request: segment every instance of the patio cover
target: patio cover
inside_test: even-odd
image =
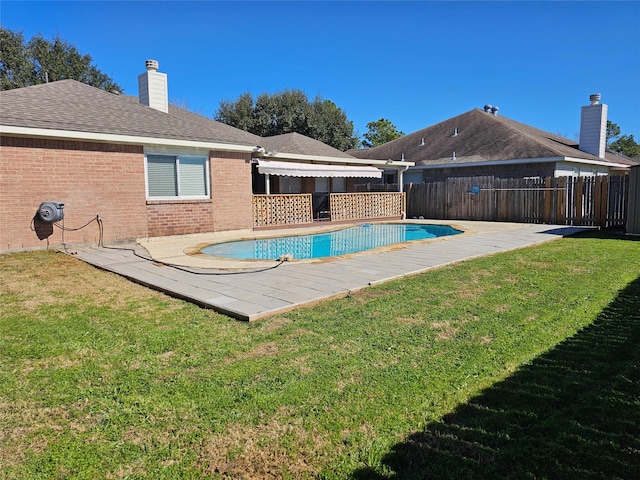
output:
[[[287,162],[258,159],[258,172],[262,174],[299,177],[345,177],[368,178],[382,178],[382,171],[376,167],[366,166],[354,166],[338,165],[316,164]]]

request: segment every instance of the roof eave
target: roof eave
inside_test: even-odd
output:
[[[233,152],[252,153],[255,149],[256,145],[247,145],[217,142],[198,141],[152,137],[98,133],[37,128],[0,125],[0,134],[25,137],[48,138],[63,140],[73,140],[90,141],[100,143],[108,143],[138,145],[153,145],[196,148]]]
[[[128,144],[130,145],[183,147],[222,151],[258,154],[259,146],[217,142],[196,141],[166,138],[126,135],[38,128],[4,125],[0,125],[0,134],[36,138],[46,138],[64,140],[88,141],[102,143]],[[388,167],[406,167],[415,166],[414,162],[382,160],[366,160],[355,158],[323,156],[319,155],[294,154],[280,152],[269,154],[263,154],[264,158],[278,159],[288,161],[319,162],[337,164],[372,165],[378,165]]]
[[[594,160],[582,159],[570,157],[564,157],[564,161],[572,162],[577,163],[589,164],[601,166],[605,166],[615,168],[622,168],[626,169],[630,166],[628,165],[612,162],[601,160],[602,161]]]
[[[508,165],[527,164],[538,163],[563,162],[569,162],[617,168],[628,168],[627,165],[604,161],[577,158],[571,157],[560,156],[558,157],[532,158],[520,159],[498,160],[475,162],[451,162],[428,165],[421,165],[414,167],[417,169],[433,169],[440,168],[490,166],[501,165]]]
[[[313,162],[323,162],[337,164],[370,165],[376,165],[388,167],[403,167],[414,166],[415,162],[398,161],[371,159],[361,159],[354,157],[349,158],[345,157],[335,157],[318,155],[292,154],[284,152],[272,153],[265,152],[265,153],[256,152],[256,157],[268,159],[290,161]]]

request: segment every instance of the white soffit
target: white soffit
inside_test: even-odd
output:
[[[305,177],[345,177],[368,178],[382,178],[382,171],[376,167],[364,166],[329,165],[274,161],[261,159],[258,159],[258,173],[265,174],[282,176]]]

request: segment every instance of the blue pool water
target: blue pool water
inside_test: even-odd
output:
[[[203,248],[201,252],[208,255],[239,259],[274,260],[279,258],[283,255],[292,255],[294,259],[314,259],[349,254],[392,244],[458,234],[463,233],[449,226],[414,224],[365,224],[319,234],[292,236],[239,241],[216,244]]]

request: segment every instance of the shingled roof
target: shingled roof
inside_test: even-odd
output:
[[[0,123],[5,126],[36,128],[102,134],[108,134],[227,143],[251,146],[260,144],[260,137],[227,125],[170,105],[168,114],[140,104],[131,97],[110,93],[73,80],[62,80],[45,84],[0,92]]]
[[[356,163],[363,163],[359,159],[319,141],[298,133],[291,133],[269,137],[262,137],[171,105],[167,114],[139,103],[138,98],[110,93],[73,80],[63,80],[44,84],[0,92],[0,125],[103,135],[121,135],[129,137],[145,137],[149,139],[165,139],[177,141],[193,141],[245,146],[251,148],[262,146],[266,151],[287,154],[290,160],[292,156],[321,157],[325,159],[351,159]]]
[[[262,138],[262,145],[266,150],[271,151],[285,152],[293,154],[309,155],[313,155],[329,157],[348,158],[353,158],[353,156],[332,147],[320,141],[298,133],[289,133],[285,134]]]
[[[450,168],[462,164],[513,160],[570,158],[627,165],[632,165],[636,163],[627,157],[610,152],[606,152],[606,158],[602,159],[579,150],[577,142],[550,133],[480,109],[474,109],[460,115],[373,148],[349,151],[348,153],[359,158],[387,158],[398,160],[404,155],[405,160],[415,162],[417,166],[428,166],[445,165]],[[451,159],[455,151],[455,160]]]

